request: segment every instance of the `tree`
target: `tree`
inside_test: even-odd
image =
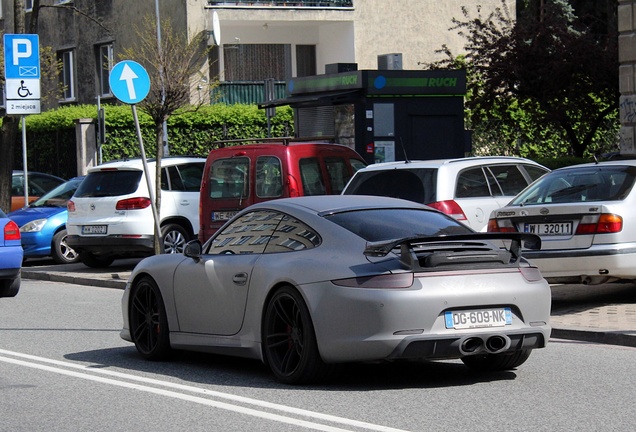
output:
[[[471,17],[466,7],[462,8],[464,20],[454,19],[452,28],[467,40],[465,59],[472,96],[466,100],[471,122],[477,124],[494,117],[511,127],[518,126],[520,110],[526,115],[531,127],[544,131],[551,130],[563,135],[569,144],[571,156],[582,157],[591,151],[591,145],[604,121],[609,118],[615,118],[618,111],[618,41],[616,29],[604,32],[592,31],[600,27],[594,17],[586,16],[578,17],[566,0],[545,0],[538,5],[539,13],[532,14],[520,9],[516,20],[511,18],[506,2],[502,0],[502,5],[486,16],[477,7],[477,17]],[[448,58],[428,66],[433,68],[456,66],[458,59],[445,45],[441,50]]]
[[[4,115],[0,132],[0,154],[4,155],[0,159],[0,209],[10,209],[12,172],[14,165],[14,147],[19,141],[19,118],[14,115]],[[38,21],[40,10],[46,8],[59,8],[68,9],[85,17],[103,27],[99,22],[92,17],[71,4],[42,5],[40,0],[33,0],[29,28],[26,28],[24,2],[23,0],[13,0],[14,22],[13,34],[22,34],[28,31],[29,34],[38,34]],[[40,47],[41,81],[45,90],[41,93],[41,100],[52,99],[58,99],[64,89],[58,78],[61,68],[61,64],[50,47]],[[2,69],[0,76],[5,77]]]
[[[180,33],[174,30],[169,19],[160,22],[161,34],[157,33],[157,22],[148,16],[136,31],[138,43],[133,47],[125,48],[120,58],[134,60],[143,65],[149,75],[151,83],[150,91],[147,97],[139,103],[140,108],[150,116],[155,126],[156,164],[160,168],[163,155],[163,125],[172,114],[181,109],[196,109],[209,100],[200,100],[195,104],[191,105],[191,97],[200,87],[202,82],[208,82],[202,75],[201,70],[208,57],[207,34],[201,31],[189,40],[186,32]],[[157,168],[155,180],[155,197],[157,212],[159,212],[161,201],[161,170]],[[155,253],[161,253],[161,243],[155,240]],[[207,86],[205,94],[209,96],[209,84]],[[160,233],[155,233],[155,239],[160,239]]]

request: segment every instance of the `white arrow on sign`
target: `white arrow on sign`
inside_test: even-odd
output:
[[[125,64],[122,69],[122,72],[120,76],[120,80],[124,80],[126,82],[129,98],[132,100],[136,99],[136,93],[134,85],[133,80],[138,78],[134,71],[130,68],[128,64]]]

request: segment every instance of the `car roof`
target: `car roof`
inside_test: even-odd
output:
[[[521,162],[539,166],[541,165],[529,159],[510,156],[477,156],[473,157],[457,158],[445,159],[427,160],[405,161],[388,162],[369,165],[358,171],[367,171],[393,169],[435,168],[443,166],[452,166],[458,169],[474,166],[480,164],[515,163]]]
[[[143,170],[143,162],[141,158],[131,159],[112,161],[88,168],[88,172],[93,172],[105,169],[117,169],[121,168],[128,169],[136,169]],[[185,163],[196,162],[204,163],[206,158],[189,156],[171,156],[169,157],[165,157],[161,159],[161,163],[162,167]],[[156,163],[156,159],[152,158],[146,160],[149,167],[154,167]]]
[[[559,168],[553,171],[562,171],[572,169],[591,167],[616,166],[636,166],[636,159],[618,159],[614,160],[602,161],[597,162],[593,162],[581,164],[571,165]]]

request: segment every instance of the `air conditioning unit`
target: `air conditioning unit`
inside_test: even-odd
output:
[[[403,68],[402,57],[402,53],[394,53],[388,54],[378,55],[378,70],[402,70]]]

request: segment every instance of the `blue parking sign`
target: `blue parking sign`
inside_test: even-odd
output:
[[[5,79],[40,79],[39,38],[37,34],[6,34],[3,36],[5,63]]]

